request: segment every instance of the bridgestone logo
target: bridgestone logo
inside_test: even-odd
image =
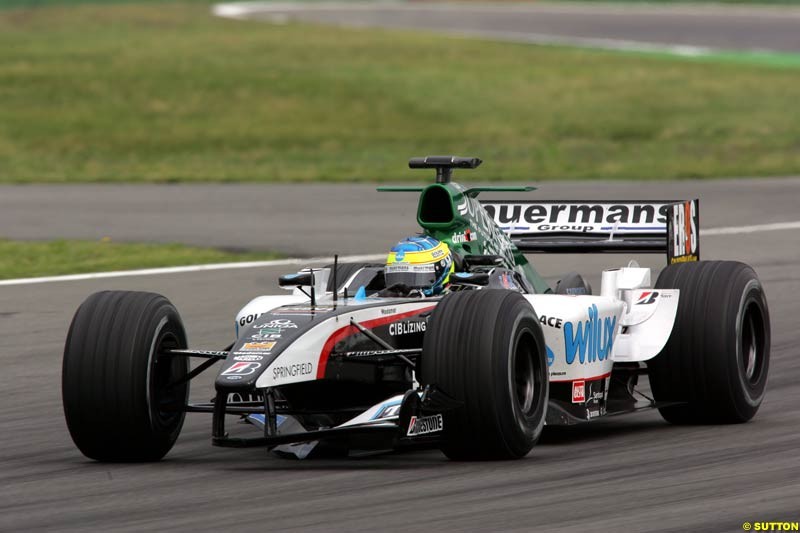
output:
[[[443,430],[443,418],[441,414],[419,418],[415,416],[411,417],[409,426],[407,436],[413,436],[431,433],[438,432]]]

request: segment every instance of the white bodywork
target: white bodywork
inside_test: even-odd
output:
[[[236,317],[236,333],[237,339],[246,326],[254,322],[263,314],[281,306],[302,303],[306,303],[309,298],[302,294],[299,295],[293,294],[291,295],[280,295],[260,296],[253,299],[240,310]]]
[[[256,389],[313,380],[323,377],[328,354],[334,342],[348,335],[357,333],[356,329],[350,325],[350,319],[354,320],[366,328],[374,327],[375,323],[389,316],[394,320],[420,313],[435,307],[435,303],[423,299],[418,301],[393,305],[388,316],[386,307],[374,307],[358,309],[351,313],[335,315],[319,323],[286,348],[256,381]]]
[[[634,267],[607,270],[602,273],[601,296],[576,296],[549,294],[525,296],[540,318],[547,347],[551,381],[597,380],[609,377],[614,362],[641,362],[656,356],[668,341],[676,315],[679,290],[650,290],[650,269]]]
[[[602,276],[601,295],[581,296],[546,294],[524,295],[539,316],[547,347],[551,381],[597,380],[609,377],[614,362],[641,362],[656,356],[668,341],[676,315],[679,290],[650,290],[650,269],[635,267],[605,270]],[[348,334],[350,318],[370,328],[371,322],[387,315],[385,307],[358,309],[351,314],[339,315],[321,322],[286,349],[257,380],[257,389],[305,381],[313,381],[324,375],[324,346],[336,337]],[[239,331],[265,313],[283,305],[308,302],[308,297],[297,293],[285,296],[260,296],[249,303],[237,314],[237,327]],[[392,305],[391,316],[418,313],[436,303],[422,300]],[[324,285],[318,281],[320,295],[324,294]]]

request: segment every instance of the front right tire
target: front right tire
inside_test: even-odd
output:
[[[164,296],[144,292],[107,291],[94,294],[87,298],[75,313],[65,345],[62,372],[62,397],[67,426],[75,444],[85,456],[100,461],[126,462],[131,461],[158,461],[173,447],[182,427],[189,390],[189,382],[181,383],[188,373],[188,358],[159,355],[165,349],[187,348],[186,336],[181,319],[173,305]]]

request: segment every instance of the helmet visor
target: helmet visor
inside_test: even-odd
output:
[[[401,264],[386,265],[385,276],[386,286],[390,287],[397,284],[402,284],[414,288],[432,288],[436,282],[437,278],[436,270],[434,264],[420,265]]]

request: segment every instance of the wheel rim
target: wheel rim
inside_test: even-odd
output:
[[[537,388],[535,370],[533,362],[533,340],[527,333],[519,337],[517,341],[514,353],[514,377],[513,381],[514,393],[514,397],[519,408],[525,416],[529,415],[534,411]]]
[[[151,377],[152,419],[154,423],[161,427],[168,427],[180,420],[186,401],[187,383],[171,386],[178,378],[186,374],[186,362],[185,358],[158,355],[170,349],[179,348],[180,344],[175,334],[169,331],[162,331],[157,342]]]
[[[764,352],[765,348],[764,343],[764,326],[763,317],[760,309],[756,302],[751,301],[746,305],[744,314],[742,320],[742,326],[740,340],[741,368],[743,372],[745,380],[751,387],[757,384],[761,378],[764,360]]]

